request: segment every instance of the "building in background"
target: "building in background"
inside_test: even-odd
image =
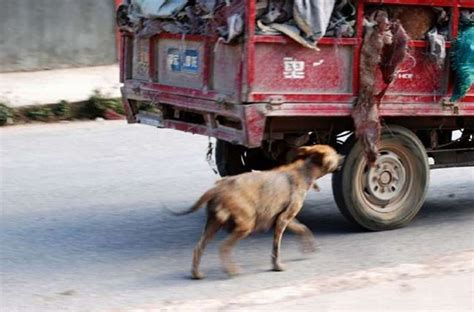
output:
[[[114,64],[117,60],[114,14],[116,0],[25,0],[21,1],[13,0],[2,0],[0,12],[0,72],[8,72],[91,66]]]

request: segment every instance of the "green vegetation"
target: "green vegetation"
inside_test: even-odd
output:
[[[113,99],[105,98],[100,92],[96,91],[89,99],[82,108],[80,114],[83,118],[87,118],[91,119],[99,117],[105,117],[106,110],[110,110],[122,115],[125,113],[120,99]]]
[[[70,103],[64,100],[58,103],[49,105],[38,105],[16,108],[12,108],[0,102],[0,126],[11,124],[16,124],[34,122],[55,122],[65,120],[79,120],[101,118],[107,118],[110,112],[121,115],[125,114],[121,99],[113,98],[107,98],[96,90],[93,95],[86,101],[77,103]]]
[[[27,108],[29,109],[25,109],[24,114],[28,119],[35,121],[45,121],[43,122],[50,121],[50,118],[51,120],[53,114],[51,108],[48,106],[32,106]]]
[[[13,112],[11,108],[2,103],[0,103],[0,126],[2,126],[12,122],[13,114]]]
[[[63,120],[67,120],[71,118],[71,105],[68,101],[63,100],[58,103],[59,104],[52,105],[51,110],[54,116],[58,118]]]

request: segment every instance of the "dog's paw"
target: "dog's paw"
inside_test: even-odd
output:
[[[280,263],[274,263],[273,266],[273,271],[279,272],[284,271],[285,271],[285,266]]]
[[[305,253],[313,253],[317,251],[317,248],[314,240],[308,240],[303,243],[301,247],[302,247],[302,252]]]
[[[197,280],[202,279],[204,278],[204,274],[198,271],[192,271],[192,273],[191,278]]]
[[[231,267],[226,269],[226,273],[227,273],[229,277],[234,277],[239,275],[240,274],[240,270],[239,268],[235,266],[236,267]]]

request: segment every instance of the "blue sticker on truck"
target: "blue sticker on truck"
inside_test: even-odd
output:
[[[197,74],[199,70],[199,51],[192,49],[181,50],[176,48],[169,48],[167,55],[167,68],[173,72],[193,73]]]

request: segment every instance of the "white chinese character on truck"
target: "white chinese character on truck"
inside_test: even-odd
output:
[[[305,62],[303,61],[298,61],[297,59],[290,57],[286,57],[283,59],[284,63],[284,78],[287,79],[304,79],[305,77]]]

